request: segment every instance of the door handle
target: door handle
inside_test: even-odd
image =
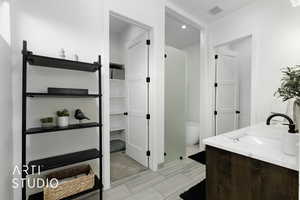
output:
[[[240,111],[236,111],[236,114],[240,114],[241,112]]]

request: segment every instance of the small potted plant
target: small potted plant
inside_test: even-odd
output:
[[[56,112],[57,116],[57,123],[58,127],[67,127],[69,124],[69,117],[70,115],[68,110],[66,109],[64,109]]]
[[[53,122],[53,120],[54,122],[53,117],[46,117],[48,118],[44,118],[40,119],[41,124],[42,128],[46,128],[44,129],[50,128],[54,126]]]
[[[293,106],[293,115],[294,121],[298,130],[300,129],[300,65],[297,65],[293,67],[286,67],[288,68],[282,70],[283,76],[283,77],[281,81],[281,87],[277,90],[276,94],[280,97],[285,101],[292,100],[294,105]]]

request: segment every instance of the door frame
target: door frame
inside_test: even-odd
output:
[[[209,73],[208,46],[208,27],[206,23],[202,21],[195,17],[176,5],[169,1],[167,1],[165,8],[165,13],[183,21],[191,25],[200,30],[199,40],[200,50],[200,75],[199,73],[200,81],[200,96],[204,98],[200,98],[200,127],[199,142],[200,140],[199,150],[201,151],[205,149],[205,147],[202,141],[206,138],[206,133],[209,128],[205,119],[206,119],[209,114],[209,110],[207,105],[208,105],[210,100],[207,94],[208,80]],[[159,146],[164,147],[158,151],[160,151],[159,163],[164,163],[164,155],[165,149],[164,151],[165,141],[165,133],[162,139],[161,137],[161,143]],[[163,94],[165,93],[165,69],[163,72]],[[165,102],[164,94],[163,96],[163,102]],[[165,110],[165,106],[163,103],[163,110]],[[163,123],[163,130],[165,129],[165,125]],[[165,113],[162,118],[165,119]]]
[[[247,38],[251,38],[251,87],[250,94],[251,98],[250,109],[250,126],[255,124],[256,118],[255,114],[256,108],[255,100],[256,98],[254,94],[255,90],[257,90],[258,87],[256,83],[255,78],[258,72],[257,57],[258,57],[257,53],[258,39],[257,33],[252,32],[246,34],[234,37],[228,40],[219,42],[213,45],[212,46],[210,51],[209,52],[209,61],[210,59],[209,72],[210,86],[209,88],[211,97],[210,98],[212,103],[210,105],[210,111],[209,118],[213,123],[210,124],[209,135],[207,136],[213,136],[215,133],[215,118],[214,113],[215,109],[214,105],[215,93],[214,83],[215,79],[215,66],[216,62],[215,60],[215,56],[218,52],[218,47],[237,41],[242,40]]]
[[[216,50],[217,59],[215,59],[215,65],[214,72],[215,76],[214,81],[215,85],[214,90],[214,103],[213,101],[214,107],[214,112],[216,112],[214,116],[214,132],[215,136],[219,135],[217,130],[218,126],[218,113],[220,113],[220,111],[218,109],[218,98],[217,96],[219,91],[218,90],[220,83],[218,79],[218,74],[219,70],[218,69],[218,65],[220,57],[220,55],[235,58],[239,55],[235,52],[227,49],[218,49],[216,48],[215,52]],[[239,81],[237,78],[236,83],[237,81],[237,87],[235,87],[236,93],[235,101],[238,101],[238,108],[235,109],[235,112],[239,109],[240,105],[239,100]],[[235,129],[239,128],[237,127],[239,126],[235,123],[239,120],[237,116],[237,113],[235,113],[235,118],[236,121],[234,122],[235,126]]]
[[[109,33],[110,20],[109,22],[111,16],[118,18],[121,20],[137,26],[148,31],[151,44],[149,47],[149,73],[150,77],[155,77],[155,55],[154,48],[155,44],[154,37],[154,28],[139,21],[118,13],[107,7],[106,7],[105,11],[104,30],[104,35],[105,41],[104,41],[103,60],[102,76],[103,84],[103,145],[103,180],[104,190],[111,188],[110,169],[110,117],[110,105],[109,107],[110,99],[110,82],[109,78],[110,48],[110,31]],[[149,169],[156,171],[158,167],[157,156],[156,158],[157,153],[156,142],[158,139],[155,130],[157,129],[155,120],[153,120],[153,116],[156,116],[155,104],[156,100],[155,90],[156,84],[152,82],[150,85],[150,98],[149,103],[150,108],[151,120],[149,124],[149,151],[151,152],[151,156],[149,158]]]

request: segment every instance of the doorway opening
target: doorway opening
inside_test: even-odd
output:
[[[217,135],[249,126],[251,121],[251,81],[252,49],[252,37],[250,36],[244,38],[238,39],[228,43],[215,47],[216,56],[215,54],[215,100],[214,104],[215,112],[214,122],[215,130],[215,135]]]
[[[165,37],[166,41],[165,52],[165,131],[165,162],[169,162],[177,159],[181,159],[200,152],[200,54],[200,38],[201,30],[182,18],[167,12],[165,19]]]
[[[149,82],[145,80],[149,77],[149,31],[136,25],[118,16],[111,14],[110,17],[110,103],[110,168],[111,173],[110,176],[112,182],[137,174],[149,168],[149,120],[147,116],[149,112]]]

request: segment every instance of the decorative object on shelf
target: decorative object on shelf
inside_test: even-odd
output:
[[[276,94],[283,99],[283,101],[293,100],[294,101],[293,110],[293,119],[296,124],[296,129],[299,130],[300,128],[300,65],[297,65],[293,67],[286,67],[288,68],[282,70],[283,76],[281,80],[281,87],[277,90]]]
[[[65,51],[62,47],[59,53],[59,57],[63,59],[65,59],[66,58]]]
[[[66,109],[62,109],[64,110],[58,111],[56,112],[57,116],[57,125],[60,127],[67,127],[69,124],[69,117],[70,115],[68,110]]]
[[[120,64],[112,63],[110,63],[110,79],[114,79],[125,80],[125,69],[124,65]]]
[[[56,94],[73,95],[87,95],[88,93],[88,89],[82,89],[66,88],[57,88],[49,87],[48,89],[48,93],[51,94]]]
[[[77,194],[93,188],[95,185],[95,175],[93,171],[89,165],[82,165],[70,168],[51,173],[51,174],[47,175],[47,179],[51,182],[51,179],[55,179],[59,180],[59,185],[55,188],[48,187],[44,187],[44,200],[54,200],[63,199]]]
[[[75,117],[75,119],[79,120],[80,124],[82,121],[82,120],[86,119],[87,120],[91,120],[89,118],[85,116],[85,115],[80,109],[76,109],[74,117]]]
[[[111,140],[110,143],[110,153],[120,152],[121,151],[125,151],[126,149],[126,144],[123,140],[117,139],[113,140]]]
[[[74,54],[74,59],[75,61],[79,61],[79,56],[76,54]]]
[[[48,129],[54,127],[54,122],[53,117],[46,117],[48,118],[44,118],[40,119],[42,129],[43,128],[44,129]]]

